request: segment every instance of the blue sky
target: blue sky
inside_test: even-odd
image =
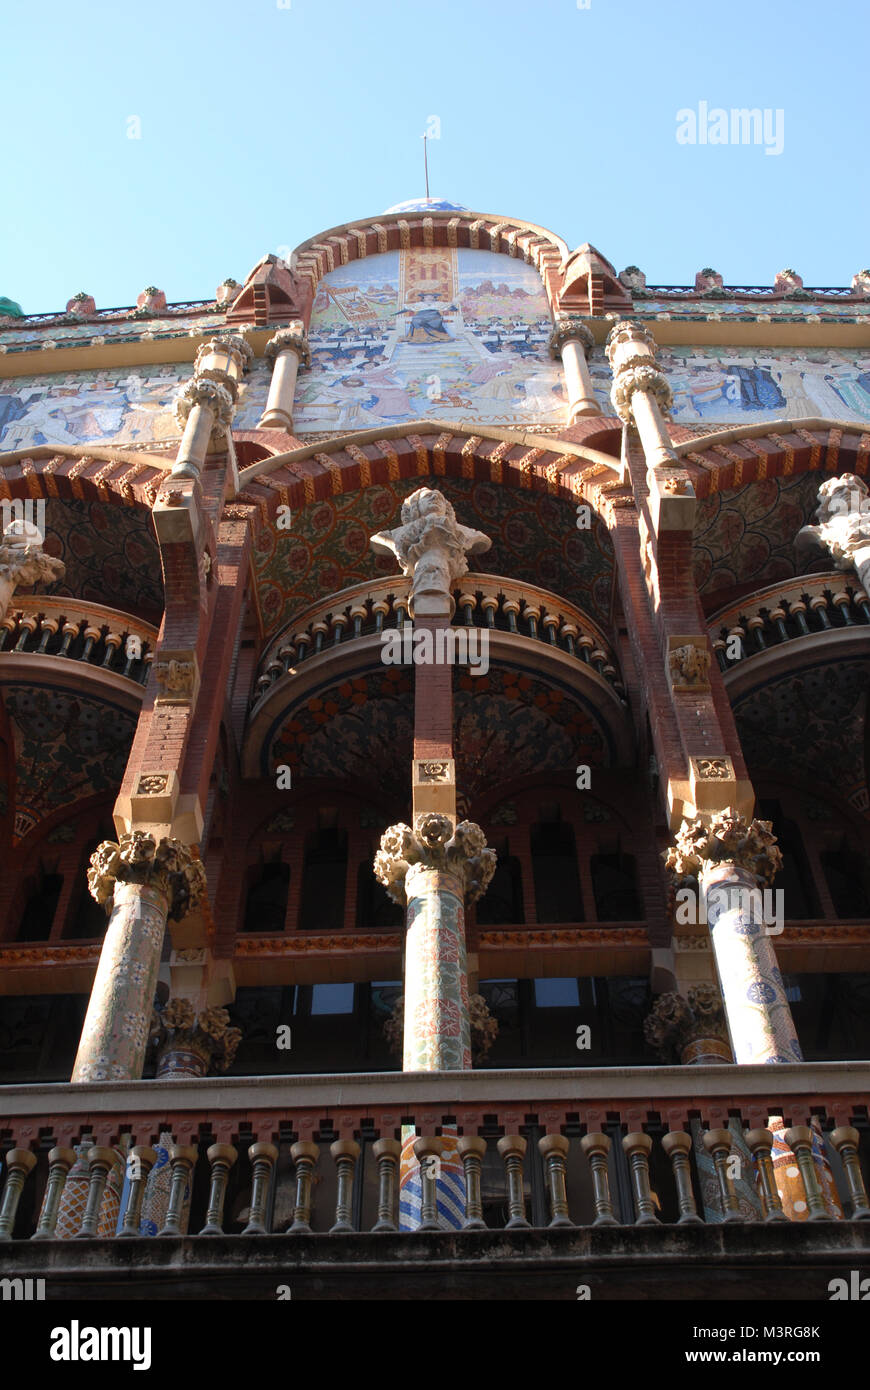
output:
[[[131,303],[149,282],[165,290],[169,301],[209,297],[226,274],[242,280],[260,256],[423,192],[422,133],[433,115],[440,121],[440,138],[430,143],[430,191],[480,211],[513,215],[548,227],[574,246],[590,240],[619,268],[636,262],[653,283],[689,284],[702,265],[717,268],[728,283],[771,284],[776,270],[791,265],[812,285],[845,285],[870,259],[866,56],[870,24],[867,0],[733,0],[716,8],[693,0],[592,0],[581,10],[575,0],[366,0],[151,0],[144,4],[44,2],[7,8],[3,18],[2,126],[4,215],[0,221],[0,291],[33,313],[59,309],[80,288],[94,295],[100,308]],[[677,111],[713,107],[782,110],[784,151],[768,156],[763,145],[678,144]]]

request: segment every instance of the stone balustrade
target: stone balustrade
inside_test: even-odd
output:
[[[640,1226],[798,1221],[866,1222],[870,1211],[863,1173],[870,1155],[870,1066],[860,1063],[818,1063],[778,1069],[774,1089],[768,1068],[715,1066],[459,1073],[415,1076],[412,1087],[402,1074],[237,1078],[6,1087],[3,1092],[3,1190],[0,1196],[0,1242],[139,1235],[143,1199],[153,1221],[156,1206],[149,1175],[163,1167],[160,1236],[200,1235],[331,1234],[408,1229],[406,1199],[416,1179],[420,1230],[438,1229],[433,1182],[453,1184],[455,1213],[449,1229],[521,1232],[532,1227]]]
[[[0,623],[0,653],[43,656],[68,659],[126,677],[142,685],[146,685],[158,636],[157,629],[128,614],[99,604],[73,599],[16,596],[5,618]]]
[[[721,669],[726,672],[741,662],[789,641],[823,634],[827,632],[870,624],[870,598],[848,574],[835,573],[804,576],[768,586],[715,613],[708,621],[707,630]]]
[[[621,698],[624,693],[616,655],[600,627],[586,613],[544,589],[485,574],[469,573],[454,591],[454,627],[471,627],[533,639],[565,653],[599,674]],[[254,708],[277,681],[292,673],[309,657],[409,623],[410,580],[395,576],[386,580],[352,586],[304,611],[295,622],[271,642],[260,659],[252,703]]]

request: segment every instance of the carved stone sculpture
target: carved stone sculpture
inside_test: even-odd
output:
[[[490,549],[491,540],[482,533],[458,523],[452,505],[441,492],[423,486],[412,494],[402,503],[400,526],[390,531],[379,532],[371,537],[372,548],[379,553],[391,553],[395,555],[405,575],[411,577],[411,611],[424,596],[435,601],[435,607],[429,606],[426,611],[453,612],[452,586],[468,571],[467,555]]]
[[[676,843],[667,851],[666,867],[681,875],[697,876],[710,866],[722,863],[734,864],[766,883],[771,883],[782,864],[782,857],[769,821],[754,819],[749,823],[741,816],[730,810],[715,814],[709,819],[698,817],[683,822],[676,836]]]
[[[111,913],[116,884],[127,883],[156,886],[169,896],[169,917],[179,921],[198,904],[207,884],[202,862],[194,858],[180,840],[164,837],[158,843],[153,835],[138,829],[120,838],[120,842],[103,841],[91,856],[88,872],[88,888],[95,900]]]
[[[496,868],[496,852],[486,846],[484,832],[476,824],[467,821],[459,822],[454,831],[449,817],[436,813],[427,813],[416,817],[414,829],[402,823],[391,826],[384,832],[374,862],[374,872],[393,900],[403,906],[407,903],[406,876],[416,866],[431,869],[439,869],[458,878],[463,886],[466,902],[473,903],[486,891]]]
[[[864,479],[848,473],[836,478],[829,478],[819,487],[817,512],[818,525],[802,527],[795,540],[799,552],[819,546],[827,549],[834,559],[838,569],[845,570],[855,567],[865,589],[870,581],[870,493]]]

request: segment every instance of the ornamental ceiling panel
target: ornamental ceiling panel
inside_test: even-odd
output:
[[[402,500],[421,486],[437,487],[453,504],[460,522],[483,532],[493,540],[490,551],[471,558],[470,569],[545,587],[582,608],[600,623],[608,624],[612,589],[613,556],[608,530],[593,513],[591,530],[578,531],[575,505],[544,493],[449,477],[428,475],[367,488],[317,503],[294,513],[292,531],[263,528],[255,543],[254,562],[265,635],[268,640],[313,601],[359,582],[400,573],[390,556],[376,556],[368,545],[372,533],[399,525]]]
[[[694,545],[694,568],[696,581],[708,608],[716,606],[712,596],[737,588],[754,589],[804,573],[821,572],[834,567],[821,551],[809,552],[798,558],[794,541],[801,527],[813,522],[823,476],[818,470],[793,476],[773,477],[716,493],[698,501]]]
[[[95,501],[60,500],[51,498],[46,501],[45,526],[45,551],[62,560],[66,567],[65,579],[53,585],[39,588],[39,592],[104,604],[159,625],[164,607],[161,562],[150,513],[143,508],[106,504]],[[16,592],[21,595],[36,593],[35,587],[18,586]]]
[[[3,684],[2,693],[15,748],[14,843],[19,842],[35,826],[60,808],[102,792],[115,792],[120,786],[136,727],[136,714],[112,702],[74,691],[34,684]]]
[[[870,659],[863,661],[831,662],[795,671],[748,692],[736,700],[733,707],[740,741],[751,778],[757,778],[761,772],[781,777],[787,769],[803,785],[836,788],[840,796],[863,809],[867,800],[867,779],[865,746],[867,699],[870,686]]]

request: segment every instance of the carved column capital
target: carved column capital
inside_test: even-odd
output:
[[[616,369],[625,355],[632,352],[636,353],[639,347],[645,347],[649,355],[654,357],[657,350],[657,344],[652,333],[644,324],[634,320],[620,320],[613,325],[606,340],[605,349],[608,360],[612,368]]]
[[[582,346],[584,354],[587,358],[594,344],[594,336],[583,320],[579,315],[567,314],[560,314],[555,318],[548,342],[549,352],[554,359],[561,356],[563,346],[570,341],[578,342]]]
[[[401,511],[401,525],[392,530],[373,534],[370,543],[375,552],[394,554],[405,575],[411,577],[411,612],[419,611],[420,599],[430,600],[424,611],[453,613],[452,587],[468,572],[467,555],[490,549],[491,540],[482,533],[459,524],[452,505],[441,492],[423,486],[404,500]]]
[[[673,398],[671,389],[664,374],[649,364],[649,360],[644,358],[631,358],[617,371],[611,391],[611,401],[616,411],[625,424],[632,420],[631,407],[632,398],[636,391],[641,391],[654,396],[663,414],[667,414],[670,410]]]
[[[214,413],[216,423],[228,428],[232,418],[237,392],[237,388],[228,377],[223,383],[207,378],[194,376],[186,382],[182,391],[175,403],[175,416],[180,425],[185,425],[194,406],[199,405],[207,407]]]
[[[717,813],[708,819],[701,816],[682,822],[674,845],[666,853],[666,867],[680,874],[699,876],[721,864],[731,864],[745,870],[763,883],[770,884],[781,866],[782,858],[770,821],[754,819],[750,822],[736,812],[730,810]]]
[[[229,1027],[230,1017],[226,1009],[217,1006],[197,1011],[188,998],[171,998],[163,1008],[153,1013],[148,1045],[157,1051],[157,1076],[174,1074],[205,1075],[210,1071],[224,1072],[232,1065],[242,1034],[241,1029]]]
[[[712,1043],[717,1053],[721,1052],[723,1061],[731,1061],[731,1056],[723,1001],[716,986],[708,984],[697,984],[689,989],[685,998],[679,993],[671,992],[658,995],[644,1023],[644,1037],[666,1062],[672,1059],[675,1052],[683,1062],[690,1061],[697,1044],[705,1044],[703,1060],[708,1062]]]
[[[180,840],[164,837],[158,843],[152,834],[137,830],[120,838],[119,843],[104,841],[91,856],[88,872],[88,885],[91,896],[111,913],[116,884],[135,884],[152,887],[165,894],[169,901],[169,918],[180,920],[197,905],[205,891],[206,879],[203,863],[193,858],[188,848]]]
[[[201,380],[211,378],[221,384],[226,384],[227,373],[203,364],[210,358],[228,354],[233,358],[239,375],[248,369],[254,356],[253,350],[245,338],[238,334],[222,333],[202,343],[197,352],[194,362],[194,375]]]
[[[460,822],[454,830],[450,817],[437,813],[425,813],[415,818],[414,830],[402,823],[389,827],[382,836],[379,850],[374,859],[374,872],[393,900],[404,906],[408,897],[408,876],[416,870],[439,870],[458,879],[468,904],[475,902],[486,890],[496,869],[496,851],[486,847],[485,835],[478,825],[467,821]]]
[[[264,356],[272,365],[280,352],[293,351],[299,359],[301,365],[310,366],[311,358],[310,346],[303,323],[299,320],[279,329],[267,343],[264,350]]]

